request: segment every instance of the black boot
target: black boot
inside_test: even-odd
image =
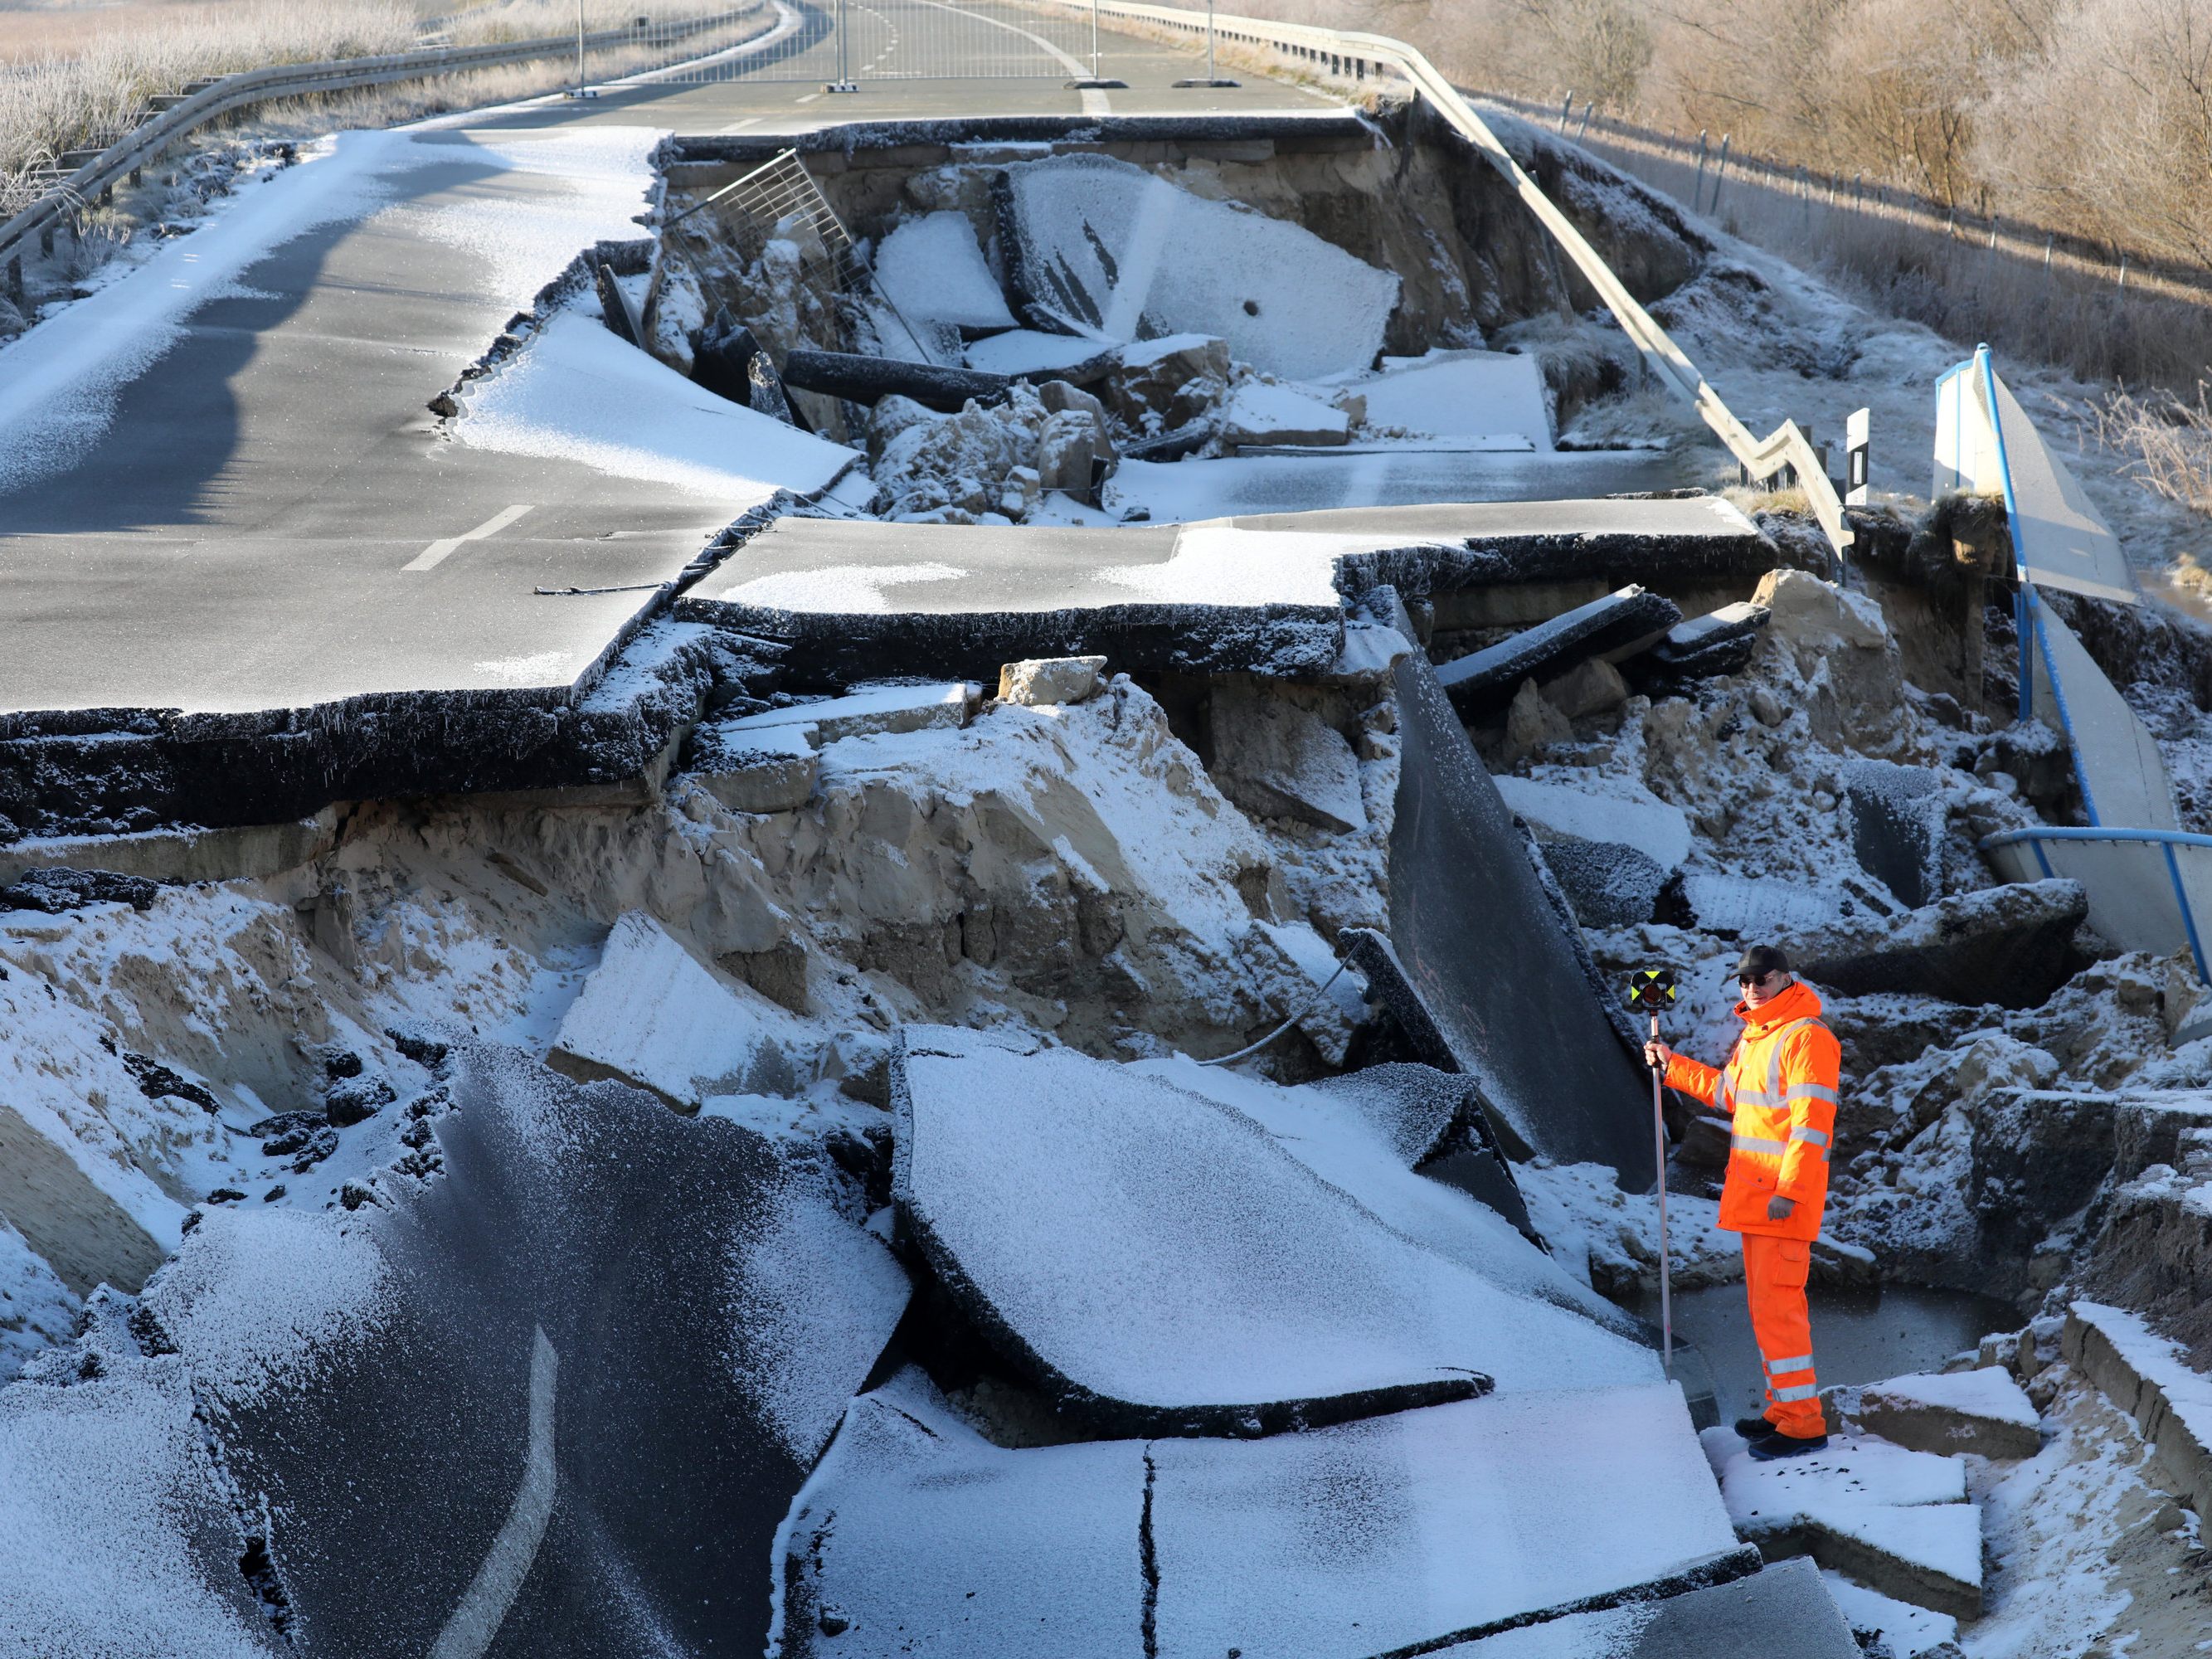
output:
[[[1739,1418],[1734,1425],[1735,1431],[1747,1441],[1762,1438],[1775,1432],[1775,1426],[1771,1419],[1762,1414]]]
[[[1775,1431],[1752,1442],[1748,1448],[1749,1455],[1756,1462],[1771,1462],[1824,1450],[1828,1446],[1828,1437],[1824,1433],[1814,1437],[1802,1438]]]

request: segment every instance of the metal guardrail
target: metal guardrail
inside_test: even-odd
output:
[[[574,33],[474,46],[432,48],[394,54],[247,70],[218,78],[162,108],[55,185],[46,194],[0,225],[0,262],[17,256],[22,244],[54,225],[198,128],[228,112],[253,104],[316,93],[341,91],[574,54],[579,50],[579,37]],[[746,13],[775,15],[773,0],[741,1],[728,11],[700,18],[656,33],[655,39],[674,40],[721,27]],[[625,45],[635,38],[633,28],[617,27],[583,36],[586,46]]]
[[[1091,11],[1121,24],[1184,41],[1212,36],[1233,49],[1267,52],[1288,58],[1294,70],[1358,82],[1376,73],[1389,73],[1403,80],[1493,166],[1562,250],[1621,325],[1656,379],[1692,407],[1754,481],[1769,481],[1790,472],[1839,556],[1853,544],[1840,498],[1815,447],[1796,422],[1787,422],[1763,440],[1756,437],[1740,422],[1690,359],[1640,304],[1571,222],[1544,192],[1458,90],[1417,49],[1389,37],[1115,0],[1026,0],[1039,9]]]

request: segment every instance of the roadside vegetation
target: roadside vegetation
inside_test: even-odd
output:
[[[196,4],[134,0],[111,5],[10,6],[0,0],[0,216],[19,206],[31,172],[76,148],[110,143],[134,125],[150,98],[176,91],[192,81],[258,66],[400,52],[424,45],[471,44],[562,35],[576,27],[576,0],[511,0],[453,7],[427,0],[206,0]],[[573,79],[573,64],[551,61],[452,78],[428,88],[405,87],[343,106],[358,120],[386,109],[393,118],[554,89]],[[643,14],[660,23],[742,8],[737,0],[690,0],[675,4],[627,0],[583,0],[587,27],[610,28]],[[625,72],[661,54],[609,54],[593,64],[593,74]]]

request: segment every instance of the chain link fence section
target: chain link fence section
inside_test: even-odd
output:
[[[872,264],[794,150],[787,149],[668,222],[668,231],[702,211],[715,210],[738,258],[748,265],[761,258],[770,239],[789,242],[799,250],[798,281],[825,313],[840,316],[848,331],[862,321],[879,336],[902,331],[916,361],[935,362],[923,334],[916,331],[878,284]]]

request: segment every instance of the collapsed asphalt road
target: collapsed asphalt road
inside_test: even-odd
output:
[[[454,1110],[435,1121],[443,1173],[355,1212],[315,1218],[375,1257],[377,1291],[356,1333],[279,1362],[260,1363],[283,1307],[240,1308],[228,1275],[191,1271],[194,1244],[146,1299],[141,1343],[179,1349],[246,1528],[264,1537],[264,1592],[292,1647],[325,1656],[757,1654],[768,1638],[770,1548],[793,1497],[905,1310],[906,1276],[853,1213],[866,1202],[836,1170],[726,1120],[680,1118],[649,1096],[609,1083],[577,1087],[513,1051],[482,1047],[458,1057],[451,1085]],[[209,1230],[257,1219],[213,1214]]]

